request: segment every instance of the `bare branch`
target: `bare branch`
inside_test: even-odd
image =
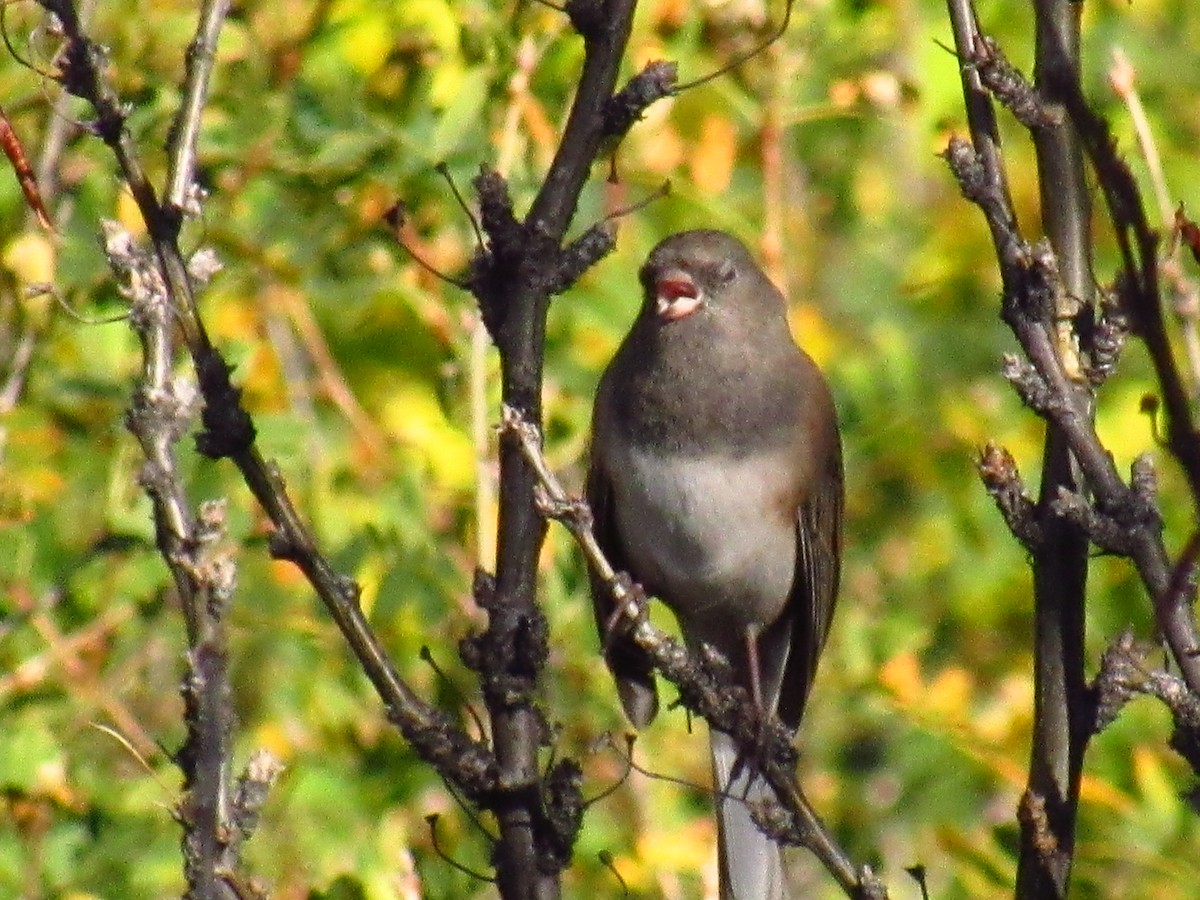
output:
[[[178,217],[196,213],[198,209],[194,195],[196,188],[194,179],[201,114],[206,101],[210,75],[215,61],[217,39],[230,5],[230,0],[204,0],[195,34],[187,50],[185,79],[182,89],[182,100],[167,140],[170,165],[164,197],[164,208],[173,212]]]
[[[1014,459],[1008,451],[990,442],[982,452],[977,462],[977,469],[988,493],[996,503],[1009,528],[1030,553],[1039,547],[1042,539],[1041,528],[1036,516],[1035,505],[1022,480]]]
[[[1151,645],[1136,642],[1128,630],[1111,643],[1104,655],[1095,684],[1097,698],[1096,731],[1102,730],[1114,721],[1121,708],[1137,695],[1153,696],[1163,702],[1171,712],[1174,728],[1170,744],[1188,763],[1195,774],[1200,775],[1200,698],[1178,677],[1148,665],[1147,660],[1154,649]]]
[[[189,897],[206,898],[228,897],[218,872],[240,869],[240,839],[229,831],[229,781],[233,722],[224,619],[234,590],[235,565],[222,548],[225,534],[224,504],[206,503],[197,517],[191,513],[178,467],[176,448],[197,412],[199,398],[193,384],[172,375],[172,317],[166,287],[151,255],[136,245],[128,232],[111,222],[106,224],[106,255],[131,304],[130,321],[143,347],[143,370],[125,424],[138,440],[146,457],[140,479],[153,504],[158,549],[173,575],[188,631],[188,670],[183,689],[187,738],[176,758],[184,774],[184,791],[177,813],[184,830],[184,855]]]
[[[1070,295],[1062,286],[1057,260],[1049,248],[1029,245],[1017,230],[1002,171],[994,171],[984,155],[960,138],[952,138],[944,155],[965,196],[981,208],[991,230],[1005,288],[1003,315],[1021,344],[1028,362],[1006,356],[1005,372],[1028,405],[1060,428],[1100,509],[1126,517],[1125,528],[1133,527],[1128,551],[1153,601],[1158,626],[1191,689],[1200,691],[1200,642],[1190,605],[1177,603],[1167,589],[1170,567],[1161,534],[1161,520],[1152,500],[1126,486],[1096,433],[1088,408],[1076,394],[1077,377],[1088,377],[1085,368],[1071,374],[1064,361],[1059,336],[1046,311]],[[976,94],[968,93],[968,111],[975,109],[977,118],[988,124],[989,116]],[[967,40],[974,41],[974,14],[968,3],[963,5],[968,24]],[[979,134],[973,129],[973,137],[991,147],[989,129],[981,125]],[[1137,319],[1128,303],[1120,304],[1137,331]],[[1144,275],[1124,280],[1135,289],[1147,279]],[[1124,198],[1133,185],[1122,182],[1116,194]],[[951,0],[952,11],[959,9],[958,0]],[[1127,171],[1109,162],[1108,169]],[[1118,330],[1124,325],[1117,321],[1113,327]],[[961,23],[956,17],[956,37]]]
[[[1063,124],[1064,116],[1063,110],[1049,105],[1032,84],[1007,60],[994,40],[984,35],[976,35],[972,47],[962,63],[978,72],[982,85],[1013,114],[1020,123],[1030,129],[1053,127]]]

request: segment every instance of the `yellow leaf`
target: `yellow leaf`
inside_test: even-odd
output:
[[[892,179],[893,171],[886,166],[864,162],[856,168],[856,177],[854,183],[854,195],[856,206],[865,219],[877,221],[883,218],[894,206],[896,198]]]
[[[1033,690],[1032,679],[1024,674],[1011,674],[1004,679],[998,687],[992,702],[973,719],[974,730],[979,737],[992,744],[998,746],[1009,740],[1022,728],[1027,728],[1033,701]]]
[[[531,143],[536,147],[553,147],[557,139],[557,134],[554,126],[540,101],[530,94],[521,94],[517,100],[525,127],[528,132]]]
[[[252,741],[254,746],[267,751],[271,753],[281,761],[287,761],[294,755],[296,748],[295,735],[290,733],[277,719],[262,725],[254,730]]]
[[[306,578],[299,568],[293,562],[281,560],[274,560],[269,563],[269,569],[272,579],[281,586],[297,587],[308,584]]]
[[[359,603],[364,615],[370,616],[378,596],[379,590],[388,568],[381,556],[372,553],[366,557],[355,574],[356,580],[360,589]]]
[[[948,666],[939,673],[926,689],[927,710],[936,716],[958,720],[963,718],[967,710],[973,690],[973,680],[967,670],[957,666]]]
[[[406,3],[399,10],[399,27],[404,32],[419,32],[422,38],[430,40],[440,51],[457,54],[461,29],[453,6],[445,0],[423,0],[419,3]]]
[[[25,287],[32,284],[49,283],[54,281],[56,266],[56,252],[54,246],[47,235],[39,232],[27,231],[14,238],[5,248],[3,254],[3,264]]]
[[[1144,393],[1144,384],[1112,384],[1112,390],[1106,390],[1107,399],[1097,412],[1097,429],[1106,447],[1120,466],[1125,467],[1137,455],[1153,448],[1155,441],[1153,434],[1151,417],[1142,412],[1141,403]]]
[[[833,357],[836,343],[832,332],[817,306],[812,303],[804,302],[793,305],[789,311],[789,322],[796,341],[813,359],[820,366],[825,366]]]
[[[264,346],[255,346],[240,366],[239,373],[244,373],[241,385],[247,401],[259,412],[284,409],[287,395],[282,386],[284,382],[283,374],[279,359],[271,347]]]
[[[119,191],[117,202],[116,219],[134,238],[146,235],[146,228],[144,220],[134,198],[127,190]]]
[[[429,385],[409,384],[397,386],[389,401],[381,411],[381,425],[418,453],[429,468],[436,482],[441,486],[459,490],[471,489],[474,481],[474,449],[468,437],[448,421]]]
[[[63,807],[73,807],[79,802],[79,798],[72,786],[62,758],[55,758],[45,761],[36,768],[35,775],[34,792],[42,796],[49,798]]]
[[[393,46],[394,35],[392,18],[382,4],[373,5],[359,2],[339,3],[330,18],[338,26],[333,30],[337,43],[339,55],[361,74],[370,75],[378,70],[387,60]]]
[[[430,100],[435,105],[444,107],[426,149],[430,159],[441,159],[460,145],[483,114],[483,108],[487,98],[488,84],[487,73],[481,70],[468,70],[462,67],[447,64],[440,67],[431,85]]]
[[[651,5],[649,14],[656,27],[671,30],[678,29],[686,19],[689,8],[689,4],[684,0],[660,0]]]
[[[888,660],[880,670],[879,679],[881,683],[901,705],[911,705],[920,699],[923,690],[918,661],[913,653],[905,651]]]
[[[1125,793],[1113,785],[1099,778],[1085,773],[1081,778],[1080,787],[1080,798],[1085,803],[1105,806],[1123,814],[1129,814],[1133,812],[1135,805],[1132,799]]]
[[[686,151],[685,142],[676,130],[665,125],[653,131],[634,129],[634,143],[638,150],[641,163],[653,174],[664,176],[674,171],[684,158]]]
[[[1163,823],[1173,821],[1179,816],[1181,808],[1178,788],[1174,783],[1161,757],[1156,751],[1144,746],[1134,747],[1133,758],[1133,776],[1146,806],[1155,819]]]
[[[714,852],[715,836],[711,821],[705,817],[693,821],[684,826],[673,826],[668,833],[652,831],[643,834],[639,839],[638,853],[650,870],[698,872],[707,863]]]
[[[737,149],[737,134],[732,120],[715,113],[709,113],[704,117],[697,146],[690,162],[692,179],[700,193],[714,195],[725,192],[730,185]]]

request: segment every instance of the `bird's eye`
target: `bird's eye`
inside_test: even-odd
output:
[[[737,277],[737,269],[733,262],[727,260],[721,262],[717,267],[715,274],[719,283],[725,285],[730,283]]]

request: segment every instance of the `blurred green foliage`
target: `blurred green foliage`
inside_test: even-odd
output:
[[[922,862],[934,898],[999,896],[1011,890],[1031,713],[1029,576],[1024,558],[973,475],[973,455],[987,438],[1003,442],[1033,477],[1042,430],[998,376],[998,358],[1014,344],[996,318],[998,282],[981,216],[961,199],[937,155],[964,117],[943,7],[928,0],[800,0],[785,40],[736,71],[652,108],[618,152],[615,183],[599,165],[582,201],[576,229],[671,182],[672,194],[621,220],[617,250],[551,308],[546,383],[548,451],[555,466],[578,485],[594,382],[637,307],[636,266],[658,237],[689,226],[727,227],[755,246],[791,297],[797,337],[829,372],[842,412],[849,481],[845,590],[803,735],[802,778],[815,804],[855,856],[882,869],[896,897],[917,896],[901,868]],[[499,401],[494,357],[480,352],[471,300],[412,263],[380,225],[396,198],[408,206],[407,246],[441,271],[462,271],[473,249],[471,226],[433,166],[442,161],[464,188],[482,162],[502,168],[523,210],[549,163],[582,56],[563,15],[541,5],[439,0],[245,0],[225,24],[201,141],[201,181],[212,194],[184,245],[216,247],[226,267],[201,300],[214,337],[236,362],[262,437],[338,566],[361,580],[366,606],[405,675],[424,694],[464,712],[482,702],[456,658],[456,640],[481,623],[468,595],[472,570],[493,540],[491,430]],[[79,314],[102,318],[122,310],[96,242],[101,217],[139,225],[104,148],[72,127],[52,241],[32,226],[13,177],[0,177],[0,345],[6,376],[23,333],[35,342],[27,383],[0,426],[0,896],[160,898],[182,890],[174,803],[180,779],[168,756],[180,743],[182,627],[137,479],[140,457],[121,420],[139,364],[136,342],[125,324],[83,324],[23,288],[50,279]],[[494,894],[436,852],[424,816],[438,813],[438,844],[457,864],[487,871],[485,835],[385,723],[377,700],[305,583],[266,555],[264,521],[231,471],[185,450],[192,500],[228,496],[240,584],[231,626],[240,759],[266,746],[289,766],[248,849],[252,869],[282,898],[464,898]],[[1168,749],[1166,713],[1143,701],[1093,744],[1084,780],[1075,897],[1188,897],[1200,877],[1197,820],[1182,797],[1192,782]],[[1130,117],[1105,84],[1111,49],[1119,43],[1133,61],[1175,198],[1191,199],[1200,140],[1200,23],[1187,0],[1095,0],[1085,7],[1088,92],[1132,149]],[[589,809],[565,896],[620,896],[599,854],[609,852],[633,897],[689,898],[712,889],[714,837],[703,792],[639,774]],[[544,690],[560,753],[582,757],[592,797],[626,776],[623,758],[597,736],[625,730],[596,647],[581,565],[568,539],[552,528],[541,568],[554,645]],[[110,50],[112,80],[134,111],[129,125],[156,180],[196,10],[180,0],[98,3],[92,31]],[[626,73],[655,58],[677,59],[684,81],[711,72],[765,34],[766,12],[756,0],[645,0],[638,12]],[[1154,443],[1137,401],[1152,385],[1143,353],[1134,347],[1100,400],[1101,431],[1122,466]],[[1091,658],[1124,626],[1150,635],[1149,604],[1123,562],[1095,560],[1089,623]],[[677,712],[663,716],[635,746],[640,767],[703,785],[709,768],[703,736]],[[5,57],[0,99],[34,157],[52,119],[42,78]],[[1031,28],[1027,5],[985,0],[980,18],[1027,71]],[[1007,148],[1021,220],[1036,232],[1036,185],[1029,145],[1012,127]],[[45,68],[54,47],[28,4],[5,7],[10,38],[26,57]],[[1169,463],[1162,488],[1172,546],[1180,545],[1192,515]],[[796,854],[807,897],[836,895],[812,859]],[[472,384],[481,384],[488,420],[472,421]],[[1114,270],[1102,236],[1097,279]],[[418,659],[428,645],[442,672]]]

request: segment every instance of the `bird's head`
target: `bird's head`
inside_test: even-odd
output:
[[[730,305],[744,303],[760,294],[763,287],[771,294],[778,296],[753,259],[745,245],[729,234],[714,230],[695,230],[678,233],[662,241],[654,249],[639,273],[645,295],[644,313],[664,324],[680,321],[702,311],[718,311]]]

